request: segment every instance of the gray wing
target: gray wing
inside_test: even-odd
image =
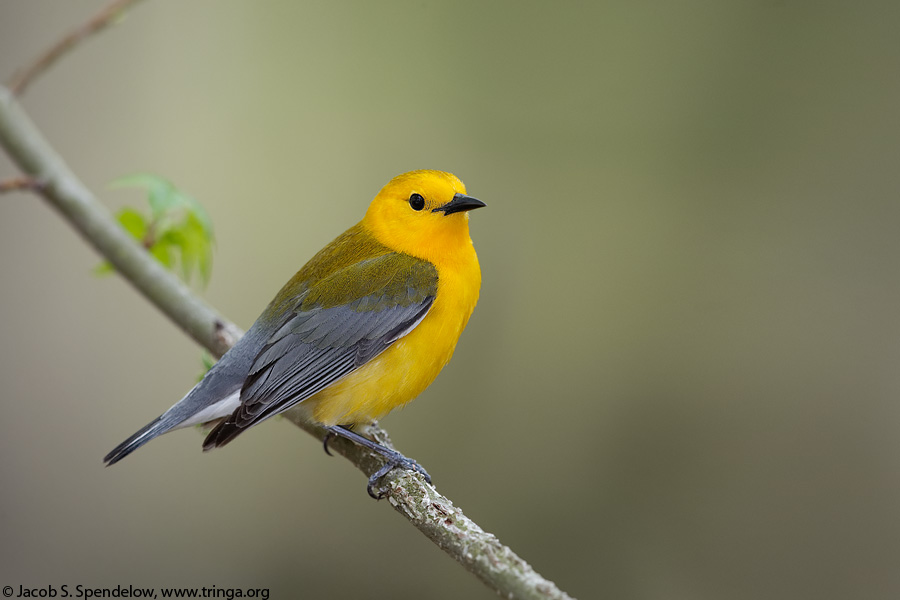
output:
[[[253,362],[241,391],[241,404],[232,416],[211,431],[204,444],[205,449],[221,446],[252,425],[292,407],[362,366],[414,329],[427,314],[433,303],[436,291],[437,274],[432,265],[427,265],[433,273],[426,295],[422,293],[421,272],[411,279],[409,289],[398,290],[396,280],[390,287],[362,297],[349,304],[326,308],[318,307],[303,309],[304,297],[299,298],[296,308],[263,346]]]

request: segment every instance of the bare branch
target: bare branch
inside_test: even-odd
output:
[[[128,8],[140,0],[115,0],[81,26],[65,36],[41,55],[30,65],[18,71],[9,82],[8,86],[14,95],[21,95],[30,83],[57,60],[86,38],[104,29],[117,20]]]

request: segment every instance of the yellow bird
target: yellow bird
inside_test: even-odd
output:
[[[481,280],[480,266],[469,234],[468,211],[486,204],[467,195],[464,184],[451,173],[421,169],[394,177],[373,199],[363,220],[322,249],[284,286],[245,335],[184,398],[109,453],[103,460],[111,466],[150,440],[173,429],[223,419],[209,433],[202,447],[206,450],[222,446],[253,425],[289,409],[303,411],[304,417],[327,427],[329,435],[340,435],[384,455],[386,465],[370,478],[367,489],[374,498],[377,481],[396,466],[416,470],[429,477],[417,463],[350,430],[351,426],[376,420],[418,396],[447,364],[478,299]]]

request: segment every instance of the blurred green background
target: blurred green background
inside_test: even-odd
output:
[[[896,598],[900,595],[900,136],[900,3],[811,1],[525,3],[521,2],[265,2],[147,0],[115,27],[83,45],[30,87],[22,103],[74,169],[111,209],[144,203],[141,192],[108,188],[116,177],[139,171],[158,172],[204,203],[216,224],[217,252],[207,300],[246,329],[279,288],[315,251],[361,217],[370,199],[391,176],[416,167],[454,171],[489,208],[472,214],[471,230],[484,272],[481,300],[451,364],[419,401],[383,421],[398,446],[428,468],[440,490],[563,589],[579,598],[701,599]],[[395,514],[366,496],[363,477],[345,461],[326,457],[318,442],[284,422],[267,422],[221,451],[202,454],[200,433],[183,430],[154,442],[112,469],[102,468],[102,455],[182,396],[201,371],[200,350],[120,279],[91,276],[99,259],[42,200],[28,193],[0,196],[0,380],[3,386],[0,426],[0,584],[269,587],[273,598],[490,598],[494,595]],[[101,1],[4,0],[0,8],[0,76],[3,80],[105,4]],[[2,156],[0,178],[18,173]]]

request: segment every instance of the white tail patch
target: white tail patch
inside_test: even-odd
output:
[[[204,409],[174,427],[179,428],[201,424],[231,415],[237,409],[240,404],[240,391],[238,390],[232,394],[213,404]]]

